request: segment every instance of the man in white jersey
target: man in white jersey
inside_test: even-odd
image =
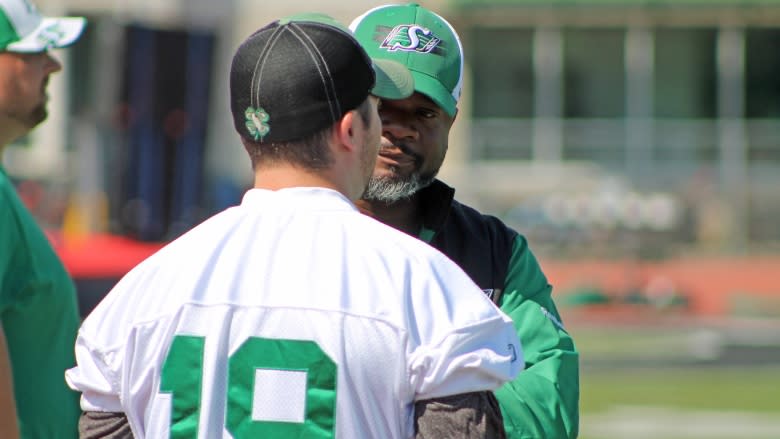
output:
[[[239,205],[215,215],[153,255],[125,276],[82,324],[76,345],[77,366],[65,374],[70,387],[82,393],[81,437],[190,438],[396,438],[435,437],[436,433],[425,429],[427,417],[446,416],[463,409],[469,416],[452,417],[467,428],[476,423],[482,436],[502,437],[500,414],[496,405],[482,403],[485,394],[515,376],[523,366],[522,352],[510,321],[455,264],[426,244],[360,214],[352,202],[363,194],[376,160],[380,135],[377,97],[408,96],[413,88],[408,70],[392,62],[375,66],[348,30],[325,16],[307,15],[275,21],[250,36],[236,51],[230,73],[231,105],[235,126],[251,159],[256,181]]]

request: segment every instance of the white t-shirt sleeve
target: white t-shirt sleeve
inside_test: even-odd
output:
[[[411,294],[412,316],[410,321],[412,338],[418,343],[409,357],[408,367],[411,387],[415,390],[416,401],[461,393],[495,389],[514,378],[525,366],[520,342],[510,318],[500,311],[458,266],[443,256],[433,262],[425,278],[413,279],[412,283],[414,290]]]

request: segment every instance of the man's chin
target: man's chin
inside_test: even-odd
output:
[[[375,172],[374,176],[370,179],[364,194],[361,198],[367,201],[371,201],[388,203],[394,203],[403,200],[408,199],[416,193],[420,188],[418,180],[414,178],[410,179],[404,179],[388,177]]]
[[[47,109],[43,104],[35,109],[33,111],[30,115],[27,126],[31,129],[35,127],[47,119],[48,115]]]
[[[403,178],[396,175],[387,176],[375,171],[367,186],[366,190],[361,198],[367,201],[376,201],[390,204],[411,198],[420,190],[431,184],[435,177],[435,175],[422,178],[417,173],[407,178]]]
[[[22,137],[41,123],[46,120],[48,114],[45,108],[39,107],[30,112],[24,113],[17,112],[11,113],[5,113],[4,116],[13,123],[7,126],[9,133],[11,132],[15,132],[19,135],[15,140]]]

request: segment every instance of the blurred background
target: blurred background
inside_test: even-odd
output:
[[[780,438],[780,75],[780,2],[765,0],[440,0],[418,2],[443,14],[460,33],[466,53],[466,84],[441,178],[457,188],[460,200],[499,217],[526,236],[554,288],[560,311],[582,354],[582,438]],[[78,285],[83,315],[133,265],[208,216],[238,202],[253,180],[249,162],[232,127],[228,102],[228,73],[233,51],[252,31],[276,17],[300,11],[323,11],[346,23],[380,1],[270,0],[36,0],[43,14],[85,15],[90,22],[82,39],[70,49],[55,51],[65,69],[51,80],[50,120],[6,150],[3,160],[25,202],[48,232]]]

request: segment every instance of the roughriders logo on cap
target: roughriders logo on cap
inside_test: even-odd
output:
[[[381,44],[379,48],[384,48],[390,51],[394,51],[398,50],[405,51],[412,51],[422,53],[430,53],[442,40],[437,37],[428,29],[415,24],[404,24],[395,26]]]
[[[409,69],[414,81],[414,90],[428,97],[449,115],[454,116],[457,112],[457,102],[461,93],[463,81],[463,49],[459,38],[453,27],[441,16],[415,3],[411,3],[404,5],[386,5],[373,8],[353,20],[350,27],[371,58],[392,60],[401,63]]]

